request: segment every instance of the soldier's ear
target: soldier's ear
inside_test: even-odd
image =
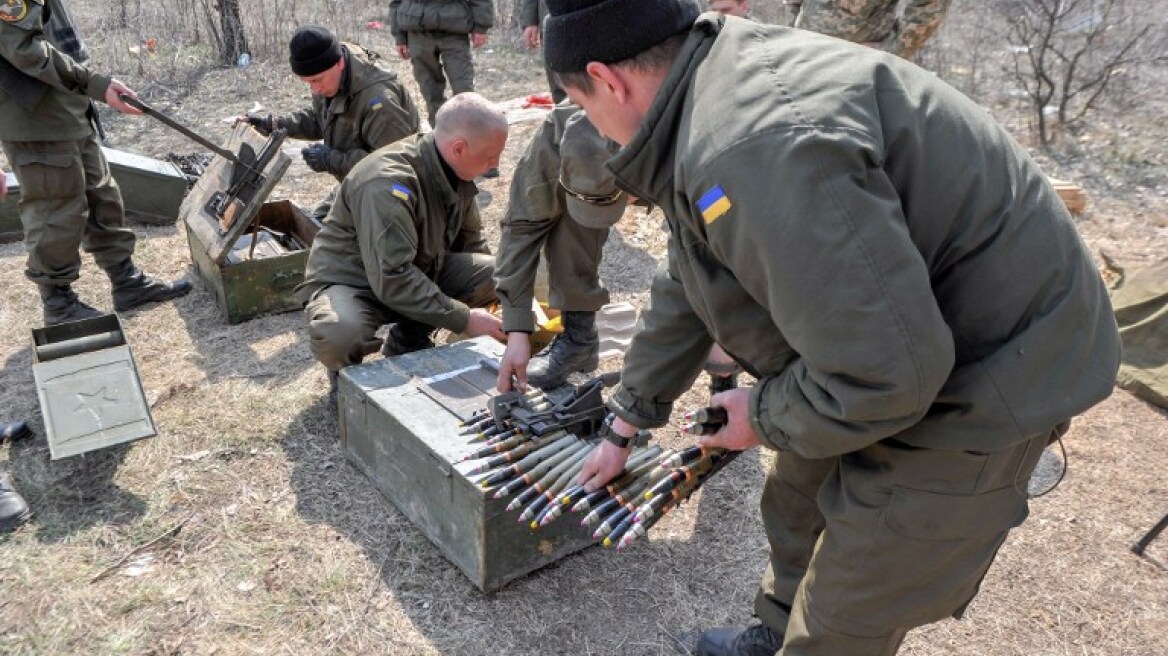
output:
[[[594,93],[599,92],[610,95],[620,102],[624,102],[629,96],[629,82],[625,75],[623,70],[617,67],[597,62],[591,62],[586,65],[585,71],[593,81]]]

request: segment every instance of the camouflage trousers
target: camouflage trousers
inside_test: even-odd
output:
[[[889,656],[896,653],[908,630],[951,616],[959,617],[973,597],[1009,530],[1022,522],[1028,512],[1026,485],[1050,436],[1044,434],[997,452],[942,451],[911,446],[891,439],[834,459],[808,460],[788,451],[780,453],[766,481],[761,500],[762,517],[772,554],[756,598],[755,613],[763,623],[786,638],[778,656]]]
[[[370,289],[338,285],[332,285],[321,289],[314,294],[305,307],[311,349],[316,359],[330,370],[338,370],[346,366],[360,363],[366,356],[379,351],[382,341],[374,335],[380,327],[387,324],[411,320],[381,302]],[[493,282],[494,256],[474,253],[449,253],[436,281],[443,293],[472,307],[485,307],[497,301]]]
[[[446,88],[448,79],[452,95],[474,90],[474,74],[469,35],[457,33],[439,32],[408,32],[408,44],[413,72],[426,104],[429,122],[433,126],[437,112],[446,99]]]
[[[95,136],[91,136],[75,141],[28,142],[6,141],[1,144],[20,184],[21,198],[19,207],[28,255],[26,277],[39,284],[64,285],[77,281],[81,264],[80,249],[92,254],[97,264],[107,270],[131,258],[135,244],[135,235],[125,224],[124,210],[121,194]]]

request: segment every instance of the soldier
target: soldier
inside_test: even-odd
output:
[[[433,132],[408,138],[376,151],[356,165],[341,184],[338,198],[311,247],[304,280],[296,292],[305,304],[311,347],[316,358],[331,372],[360,361],[383,345],[374,335],[380,326],[393,322],[381,352],[396,356],[432,346],[430,334],[437,327],[474,336],[490,335],[502,340],[501,321],[482,308],[496,301],[493,282],[494,262],[481,231],[481,223],[475,199],[478,189],[471,180],[497,163],[506,141],[508,127],[501,111],[476,93],[455,95],[439,112]]]
[[[21,187],[20,212],[28,255],[26,276],[39,286],[46,325],[98,316],[102,313],[80,300],[70,286],[79,276],[81,261],[78,247],[92,254],[111,280],[115,311],[124,312],[149,303],[173,299],[189,293],[190,282],[165,283],[146,276],[132,261],[136,235],[126,227],[122,200],[96,136],[94,100],[99,100],[128,115],[141,113],[120,100],[120,95],[136,97],[132,90],[119,81],[94,72],[87,67],[88,51],[77,32],[63,0],[7,0],[0,8],[0,143]]]
[[[390,22],[399,57],[411,61],[414,74],[426,103],[430,124],[435,125],[437,111],[446,100],[445,89],[448,78],[452,95],[474,90],[474,74],[470,47],[479,48],[485,45],[494,20],[494,5],[492,0],[390,0]]]
[[[910,60],[938,29],[949,7],[951,0],[909,0],[898,15],[898,0],[789,0],[785,3],[794,27],[813,31],[880,49]]]
[[[503,220],[495,284],[503,310],[503,329],[507,334],[507,348],[500,366],[499,389],[510,390],[512,373],[522,388],[529,382],[542,389],[562,385],[571,373],[596,370],[599,362],[599,341],[595,323],[597,311],[609,300],[608,292],[600,285],[599,266],[609,228],[621,218],[628,200],[603,165],[615,151],[615,145],[602,138],[578,107],[566,104],[555,107],[530,143],[512,178],[509,209]],[[535,328],[532,312],[535,278],[541,251],[545,254],[548,267],[551,306],[560,310],[563,329],[544,354],[532,359],[529,336]]]
[[[772,557],[755,603],[759,626],[705,631],[695,647],[702,655],[894,655],[909,629],[963,613],[1006,537],[1028,515],[1026,485],[1045,446],[1064,432],[1070,418],[1110,395],[1119,359],[1119,337],[1105,288],[1062,202],[1036,164],[981,107],[910,62],[809,32],[700,14],[695,0],[549,0],[544,39],[546,62],[602,134],[624,145],[608,166],[623,189],[661,205],[670,226],[667,266],[657,277],[608,408],[616,415],[580,477],[589,491],[610,480],[625,464],[634,432],[666,423],[674,400],[691,384],[714,338],[758,381],[756,386],[715,395],[711,405],[726,408],[728,423],[702,443],[738,451],[761,445],[778,451],[760,503]]]
[[[341,43],[325,28],[306,25],[295,32],[289,43],[290,64],[293,71],[312,91],[312,105],[289,116],[249,115],[239,117],[237,121],[249,123],[265,136],[275,129],[285,129],[289,137],[308,140],[323,140],[302,150],[305,162],[313,171],[330,173],[339,183],[353,166],[372,151],[419,132],[420,122],[416,106],[395,74],[383,68],[380,56],[355,44]],[[336,190],[314,211],[318,219],[324,219]]]
[[[547,13],[545,0],[524,0],[521,9],[521,23],[523,27],[523,38],[528,47],[533,50],[539,49],[541,41],[541,27],[543,20]],[[552,96],[554,102],[558,104],[566,98],[566,94],[559,85],[551,71],[545,67],[545,71]]]

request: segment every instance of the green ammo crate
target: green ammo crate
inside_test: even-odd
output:
[[[266,314],[290,311],[301,308],[292,291],[302,282],[309,248],[320,228],[320,223],[289,201],[264,202],[292,161],[282,150],[273,157],[263,171],[264,178],[252,201],[246,204],[237,203],[229,213],[230,221],[222,221],[204,208],[215,193],[227,191],[231,183],[233,165],[222,156],[216,155],[182,205],[181,215],[186,226],[189,250],[199,277],[215,297],[218,305],[228,323],[238,323]],[[224,147],[236,153],[241,143],[247,142],[259,153],[267,141],[246,124],[240,124]]]
[[[482,358],[498,359],[503,346],[484,336],[393,358],[377,360],[343,369],[339,377],[338,408],[341,437],[346,457],[480,589],[486,593],[593,544],[589,534],[568,516],[534,531],[518,521],[518,511],[504,511],[510,497],[495,499],[466,475],[474,462],[455,463],[469,449],[466,436],[460,436],[458,422],[475,409],[485,407],[494,386],[495,374],[478,364]]]

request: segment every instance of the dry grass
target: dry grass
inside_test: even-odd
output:
[[[745,621],[767,551],[755,506],[768,456],[747,455],[710,483],[700,497],[660,524],[652,540],[620,555],[593,548],[489,595],[481,594],[343,458],[325,398],[325,374],[309,357],[300,314],[291,312],[230,327],[223,322],[208,292],[198,287],[189,297],[125,318],[160,436],[80,462],[50,463],[43,439],[5,447],[8,467],[37,515],[0,545],[0,653],[7,654],[517,654],[671,654],[673,631]],[[1130,554],[1126,547],[1168,509],[1162,469],[1168,461],[1166,415],[1121,391],[1077,421],[1069,443],[1071,475],[1054,494],[1033,503],[1031,520],[1012,534],[965,622],[943,622],[912,633],[904,654],[1153,656],[1168,653],[1168,573]],[[1094,211],[1080,225],[1086,241],[1131,265],[1168,256],[1164,161],[1154,158],[1134,169],[1094,149],[1081,160],[1044,159],[1053,168],[1080,169],[1095,198]],[[162,108],[218,141],[227,133],[222,119],[260,102],[276,111],[296,108],[308,97],[279,62],[259,62],[244,70],[183,69],[187,78],[148,68],[140,79],[124,63],[118,72]],[[32,380],[27,332],[40,321],[34,288],[23,281],[24,247],[0,245],[0,342],[0,419],[28,418],[43,436]],[[651,270],[665,245],[658,214],[622,224],[610,241],[603,272],[617,299],[643,303]],[[510,98],[543,88],[542,73],[529,55],[500,46],[479,55],[480,86],[491,98]],[[193,277],[183,233],[176,228],[139,228],[138,259],[151,273]],[[109,123],[115,145],[154,155],[198,149],[149,119],[114,119]],[[508,177],[533,128],[528,124],[513,131],[500,178],[482,185],[493,196],[484,218],[494,227],[504,210]],[[276,194],[310,205],[330,184],[297,161]],[[1163,114],[1162,98],[1132,119],[1144,138],[1122,137],[1143,149],[1164,143],[1165,127],[1139,117]],[[89,261],[76,288],[84,298],[109,310],[108,285]],[[388,35],[369,31],[359,40],[388,53]],[[83,22],[97,20],[91,3],[80,3]],[[1151,550],[1168,561],[1168,537]],[[666,443],[682,443],[673,429],[659,432]],[[699,404],[705,393],[695,390],[682,404]],[[98,62],[108,42],[93,38]]]

